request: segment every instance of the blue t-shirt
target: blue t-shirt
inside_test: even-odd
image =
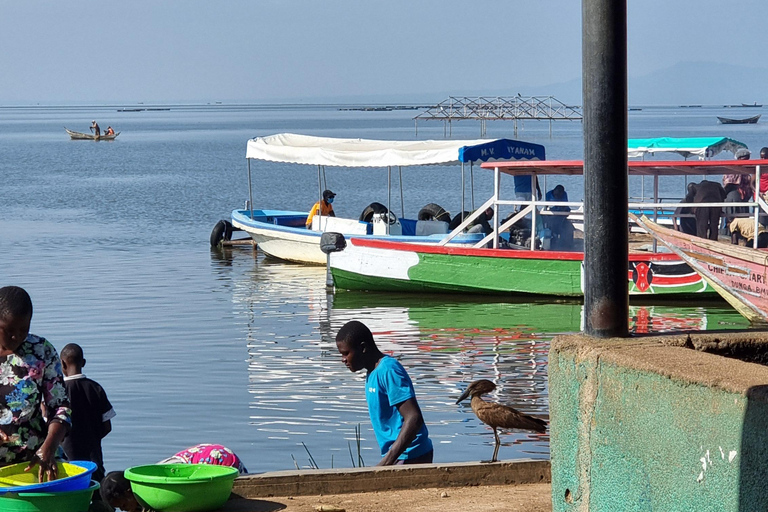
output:
[[[411,381],[402,365],[392,357],[386,356],[381,359],[376,368],[366,376],[366,399],[370,417],[376,438],[380,446],[382,458],[386,454],[399,435],[403,422],[403,418],[395,406],[411,398],[415,398],[415,392]],[[432,450],[432,443],[428,436],[427,426],[423,424],[417,435],[408,448],[400,455],[399,459],[406,460],[422,456]]]
[[[555,198],[554,194],[554,190],[551,190],[546,193],[546,201],[557,201],[568,202],[567,192],[563,192],[563,197],[559,200]],[[548,208],[552,211],[570,211],[570,207],[566,206],[552,206]]]
[[[516,194],[522,194],[526,193],[528,194],[532,194],[531,177],[530,175],[514,175],[514,190]]]

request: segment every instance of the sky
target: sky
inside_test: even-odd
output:
[[[519,89],[541,87],[581,79],[581,2],[577,0],[253,0],[81,1],[73,2],[0,0],[0,105],[131,102],[305,102],[354,100],[368,97],[399,98],[436,95],[437,102],[449,94],[474,95],[489,92],[512,95]],[[703,72],[719,64],[768,71],[766,60],[768,4],[765,0],[733,0],[727,3],[711,0],[628,0],[628,55],[630,80],[689,62],[701,63]],[[706,75],[689,86],[707,89]],[[721,91],[711,91],[715,103]]]

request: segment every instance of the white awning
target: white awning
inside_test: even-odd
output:
[[[316,165],[352,167],[376,167],[451,164],[459,162],[459,152],[462,147],[488,144],[493,139],[459,140],[391,141],[381,140],[329,138],[285,133],[251,139],[247,144],[246,158],[277,162]]]

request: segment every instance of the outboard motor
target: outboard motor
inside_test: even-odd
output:
[[[334,285],[332,275],[330,269],[330,253],[337,252],[344,250],[346,247],[346,240],[343,234],[335,232],[325,232],[321,235],[320,246],[321,251],[327,255],[327,266],[326,287],[332,290]]]

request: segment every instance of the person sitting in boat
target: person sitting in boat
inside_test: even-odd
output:
[[[731,240],[732,244],[739,244],[739,239],[744,238],[746,241],[745,245],[748,247],[753,247],[755,232],[755,220],[751,217],[740,217],[733,219],[729,225],[731,236]],[[763,248],[768,247],[768,230],[762,225],[758,224],[758,242],[757,247]]]
[[[336,194],[327,189],[322,192],[323,199],[314,204],[308,216],[305,224],[306,224],[307,229],[311,229],[312,225],[312,221],[315,215],[320,214],[321,216],[336,217],[332,205]]]
[[[768,167],[764,171],[761,169],[759,188],[760,195],[764,201],[768,201]],[[760,160],[768,160],[768,147],[763,147],[760,151]],[[760,222],[763,226],[768,226],[768,217],[762,216],[761,215]]]
[[[752,185],[751,176],[747,174],[729,174],[723,176],[723,185],[726,195],[725,202],[741,202],[748,201],[754,197],[754,190]],[[726,224],[723,234],[728,234],[727,227],[735,217],[736,214],[749,212],[749,207],[743,207],[735,206],[725,208],[726,218]],[[741,148],[734,153],[737,160],[748,160],[751,155],[750,151],[745,148]]]
[[[105,135],[110,136],[115,134],[115,132],[111,126],[108,126],[107,130],[105,131]]]
[[[490,234],[493,230],[489,222],[493,218],[494,212],[493,207],[489,207],[483,212],[475,219],[467,230],[467,233],[479,233],[481,232],[486,235]]]
[[[686,206],[687,207],[679,207],[674,211],[673,224],[675,229],[684,233],[692,235],[696,235],[696,220],[692,217],[682,215],[692,215],[695,208]],[[690,182],[687,187],[687,194],[683,201],[685,203],[693,203],[696,192],[696,184]]]
[[[98,137],[101,135],[100,128],[96,121],[94,119],[90,128],[90,129],[93,133],[94,131],[95,136]]]
[[[572,224],[565,215],[554,215],[545,217],[545,226],[550,229],[552,236],[552,249],[561,250],[566,250],[570,249],[573,243],[574,228]],[[568,197],[563,185],[557,185],[555,188],[547,192],[545,200],[549,201],[568,202]],[[562,205],[564,206],[547,206],[546,209],[553,212],[570,212],[570,206]]]

